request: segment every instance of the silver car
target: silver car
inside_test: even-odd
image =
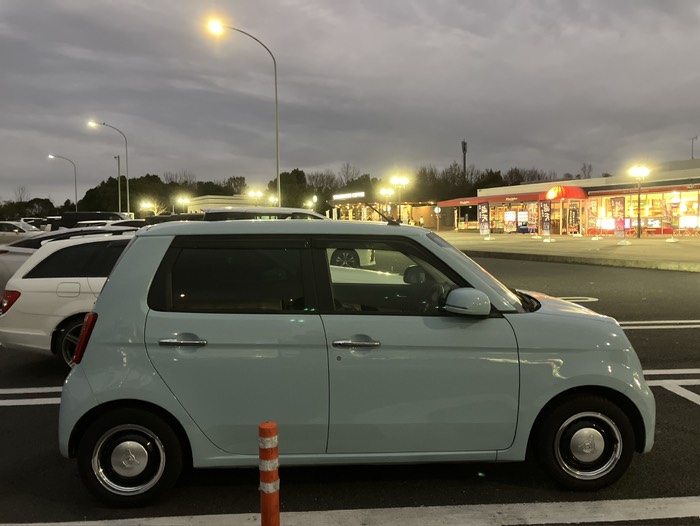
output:
[[[612,483],[624,473],[636,452],[650,452],[654,441],[655,403],[635,351],[616,320],[561,300],[529,292],[513,292],[440,237],[422,228],[374,223],[319,221],[233,221],[164,224],[139,231],[116,265],[86,321],[62,395],[59,426],[60,452],[77,460],[78,470],[88,489],[101,500],[122,506],[146,503],[174,484],[183,468],[258,466],[257,424],[270,419],[279,423],[280,460],[283,465],[495,461],[522,461],[532,452],[556,482],[573,489],[596,489]],[[331,263],[334,248],[372,249],[377,259],[371,269],[340,267]]]

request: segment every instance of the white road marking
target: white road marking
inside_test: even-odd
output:
[[[651,386],[660,386],[700,406],[700,395],[682,387],[684,385],[700,385],[700,380],[692,380],[677,379],[675,380],[660,380],[648,381],[647,384]]]
[[[662,369],[660,370],[645,370],[643,371],[645,378],[646,376],[661,375],[687,375],[700,374],[700,369]]]
[[[364,525],[401,526],[512,526],[531,524],[581,524],[601,522],[620,522],[682,518],[696,518],[700,516],[700,496],[669,498],[616,500],[589,502],[571,502],[419,507],[321,511],[317,512],[281,512],[281,523],[287,526],[359,526]],[[259,514],[234,514],[230,515],[212,515],[126,519],[103,521],[56,522],[50,523],[24,523],[24,526],[167,526],[249,526],[260,523]]]
[[[621,321],[617,321],[624,330],[634,330],[683,329],[691,329],[700,328],[700,320],[674,320],[630,321]]]
[[[62,392],[62,386],[58,386],[56,387],[46,387],[24,388],[20,388],[0,389],[0,396],[4,395],[25,394],[36,394],[56,392]]]
[[[61,398],[37,398],[33,399],[29,399],[7,400],[0,400],[0,407],[22,406],[41,405],[47,405],[60,404]]]
[[[563,297],[558,297],[558,300],[559,299],[575,303],[590,303],[597,302],[600,300],[597,298],[589,297],[569,296],[565,296]]]

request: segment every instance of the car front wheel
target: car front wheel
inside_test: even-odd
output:
[[[87,429],[79,443],[77,454],[78,469],[84,483],[93,495],[107,504],[121,506],[137,506],[151,501],[175,484],[182,470],[183,464],[182,446],[177,435],[166,421],[156,414],[140,409],[123,408],[112,411],[97,418]]]
[[[534,446],[544,470],[548,473],[560,484],[570,489],[583,490],[594,490],[607,486],[621,477],[631,462],[635,447],[635,438],[631,422],[624,412],[615,404],[604,398],[596,396],[584,396],[567,400],[552,410],[542,421]]]

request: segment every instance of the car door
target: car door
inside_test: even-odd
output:
[[[212,442],[225,451],[238,454],[257,455],[257,425],[263,421],[274,420],[280,425],[281,454],[313,454],[326,452],[328,425],[328,360],[325,337],[320,317],[316,310],[316,297],[309,249],[305,240],[265,238],[248,239],[230,238],[205,241],[200,238],[181,238],[174,242],[157,273],[149,294],[149,310],[145,331],[146,346],[153,365],[178,400]]]
[[[488,317],[455,316],[441,311],[439,306],[451,288],[468,285],[420,248],[405,242],[382,240],[372,242],[335,239],[331,241],[318,241],[317,261],[321,260],[331,284],[331,300],[325,304],[322,316],[329,349],[330,385],[330,415],[328,453],[347,454],[491,451],[507,448],[514,438],[518,407],[519,371],[516,338],[508,322],[496,313]],[[329,247],[330,248],[375,249],[375,263],[369,270],[330,266]]]

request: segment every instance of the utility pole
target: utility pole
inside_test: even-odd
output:
[[[467,178],[467,174],[466,170],[467,166],[467,142],[468,141],[464,140],[461,143],[462,147],[463,157],[463,176],[466,182]]]
[[[698,138],[697,134],[696,136],[690,138],[691,144],[691,160],[695,159],[694,158],[694,143]]]

